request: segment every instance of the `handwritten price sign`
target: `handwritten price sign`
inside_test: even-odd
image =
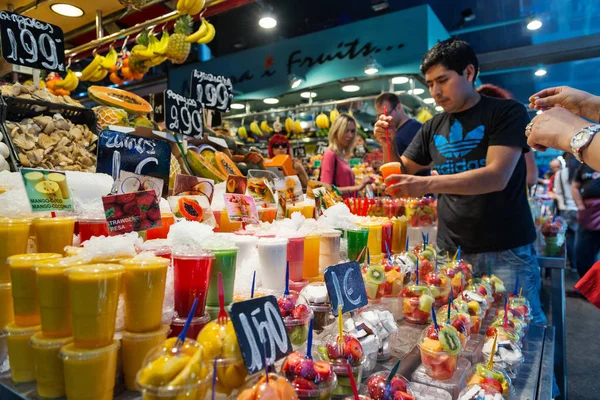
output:
[[[211,74],[196,70],[193,70],[191,77],[191,97],[200,103],[205,108],[224,112],[229,111],[230,106],[233,95],[233,90],[231,80],[225,77]]]
[[[6,11],[0,11],[0,32],[3,57],[10,63],[34,68],[60,72],[65,72],[64,39],[63,31],[58,26],[50,24],[17,14]]]
[[[169,89],[164,92],[165,120],[166,128],[174,132],[189,136],[196,138],[203,138],[203,129],[202,106],[196,100],[182,96]]]

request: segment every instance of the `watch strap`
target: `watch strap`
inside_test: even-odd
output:
[[[576,147],[573,146],[573,143],[571,143],[571,149],[574,156],[580,163],[584,163],[583,158],[583,150],[589,146],[593,139],[596,133],[600,131],[600,124],[597,124],[584,128],[576,133],[573,137],[574,137],[579,133],[585,130],[589,132],[589,135],[587,140],[583,145]]]

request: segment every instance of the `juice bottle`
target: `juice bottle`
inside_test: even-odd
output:
[[[103,218],[96,219],[81,219],[78,221],[79,231],[79,239],[81,244],[88,240],[92,237],[109,236],[108,227],[108,222]]]
[[[11,377],[14,382],[19,383],[31,382],[35,380],[34,371],[33,351],[29,344],[30,338],[40,331],[40,326],[20,327],[13,323],[6,325],[4,331],[7,337],[7,347],[11,371]]]
[[[122,349],[122,355],[123,371],[126,389],[132,391],[136,391],[136,375],[143,365],[143,362],[148,353],[155,347],[160,345],[165,341],[170,330],[169,325],[162,325],[159,329],[151,332],[143,333],[134,333],[126,331],[123,332],[121,341]]]
[[[206,302],[207,306],[215,307],[219,307],[218,288],[218,274],[221,273],[222,277],[224,293],[224,304],[229,306],[233,301],[233,296],[238,250],[236,246],[232,248],[226,248],[218,249],[208,248],[214,256],[210,273],[210,277]]]
[[[303,275],[303,279],[309,279],[317,277],[319,274],[319,265],[320,243],[320,235],[316,234],[310,234],[305,238],[304,245]]]
[[[72,246],[74,230],[75,219],[71,217],[57,217],[53,218],[45,217],[38,218],[33,221],[33,229],[35,233],[38,252],[49,252],[65,254],[65,246]]]
[[[29,233],[30,235],[30,227],[31,223],[25,219],[20,219],[0,218],[0,283],[9,283],[11,279],[10,276],[10,269],[6,259],[10,256],[17,254],[23,254],[27,252]]]
[[[33,351],[34,369],[38,395],[44,398],[58,398],[65,396],[65,390],[63,366],[63,362],[59,357],[60,349],[73,341],[73,337],[59,338],[49,338],[38,332],[30,338],[30,345]]]
[[[178,253],[173,253],[174,283],[174,308],[180,318],[185,318],[191,310],[194,301],[197,296],[199,298],[194,317],[200,317],[204,315],[208,290],[210,274],[214,257],[210,252],[202,250],[196,252]]]
[[[14,313],[12,293],[11,283],[0,283],[0,330],[10,323],[14,322]]]

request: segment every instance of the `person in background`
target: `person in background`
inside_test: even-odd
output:
[[[569,178],[569,171],[562,158],[553,159],[550,164],[551,168],[554,172],[552,180],[552,186],[553,190],[551,196],[555,201],[556,207],[558,211],[558,215],[562,217],[567,223],[567,230],[565,236],[567,248],[567,256],[572,268],[576,268],[575,236],[578,229],[577,216],[577,207],[573,199],[571,187],[571,182]]]
[[[285,135],[281,134],[275,134],[269,139],[268,146],[268,154],[270,159],[278,155],[288,155],[291,157],[290,149],[290,145],[289,141]],[[299,179],[301,183],[303,188],[306,188],[309,180],[308,175],[300,159],[293,159],[293,166]]]
[[[348,158],[352,153],[357,133],[356,126],[356,122],[353,117],[347,114],[340,114],[333,123],[329,131],[329,146],[323,155],[321,166],[320,181],[329,184],[334,185],[344,197],[351,197],[353,193],[361,190],[368,184],[372,182],[371,178],[366,178],[359,184],[355,184],[355,176],[348,162]]]
[[[557,159],[553,159],[549,164],[549,169],[547,172],[549,173],[548,180],[548,193],[551,198],[554,199],[556,198],[556,195],[554,191],[554,181],[556,174],[561,168],[561,164],[559,160]]]
[[[490,97],[500,98],[507,99],[514,99],[514,96],[508,91],[498,86],[490,84],[485,84],[478,87],[477,90],[480,94]],[[528,187],[537,183],[538,175],[538,170],[533,152],[530,151],[524,154],[525,159],[526,163],[527,175],[527,181]]]

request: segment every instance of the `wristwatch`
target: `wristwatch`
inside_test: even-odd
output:
[[[596,124],[582,129],[573,135],[570,142],[571,152],[580,163],[584,163],[582,153],[585,148],[590,144],[593,139],[594,135],[600,130],[600,124]]]

